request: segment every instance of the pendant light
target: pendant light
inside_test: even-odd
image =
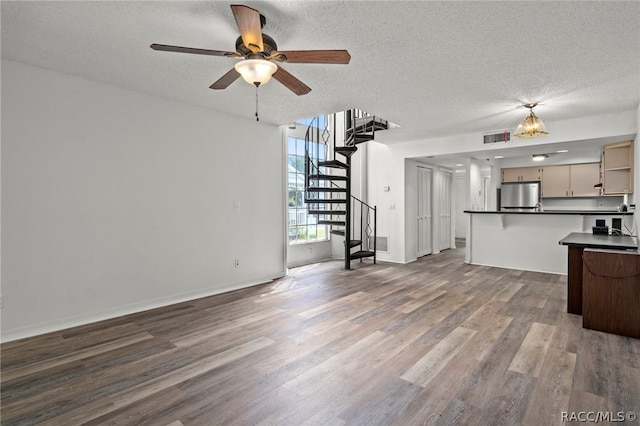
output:
[[[533,112],[533,108],[538,104],[536,103],[531,103],[523,106],[530,109],[530,114],[524,118],[517,128],[513,135],[514,137],[525,138],[525,139],[543,136],[545,136],[549,134],[544,124],[541,119],[536,116]]]

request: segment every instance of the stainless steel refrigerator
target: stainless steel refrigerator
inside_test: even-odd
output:
[[[540,202],[540,182],[514,182],[512,183],[503,183],[500,191],[501,209],[506,210],[512,209],[517,210],[517,209],[522,210],[535,209],[537,204]]]

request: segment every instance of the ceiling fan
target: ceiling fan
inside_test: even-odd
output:
[[[150,47],[154,50],[227,57],[244,59],[210,86],[211,89],[225,89],[242,75],[247,82],[258,86],[267,82],[272,76],[278,81],[297,95],[303,95],[308,93],[312,90],[305,84],[288,72],[280,65],[273,62],[335,64],[349,64],[350,56],[347,50],[301,50],[281,51],[277,49],[276,42],[269,36],[262,33],[262,28],[266,22],[266,18],[253,8],[243,5],[231,5],[232,10],[241,36],[236,41],[235,52],[176,46],[153,43]]]

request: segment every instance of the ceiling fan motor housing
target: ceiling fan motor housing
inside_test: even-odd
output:
[[[266,34],[262,34],[264,48],[262,52],[255,53],[245,45],[243,41],[242,36],[238,37],[235,44],[236,48],[236,51],[248,59],[257,59],[269,57],[271,53],[277,51],[277,45],[274,39]]]

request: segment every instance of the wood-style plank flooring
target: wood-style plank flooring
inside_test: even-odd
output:
[[[341,262],[328,262],[292,269],[288,277],[267,284],[2,345],[1,404],[2,425],[227,425],[419,425],[423,424],[522,425],[564,424],[561,412],[640,413],[640,340],[583,329],[580,316],[566,314],[566,276],[466,265],[463,250],[449,250],[406,265],[354,263],[355,270],[343,271]],[[614,424],[639,424],[636,419]]]

